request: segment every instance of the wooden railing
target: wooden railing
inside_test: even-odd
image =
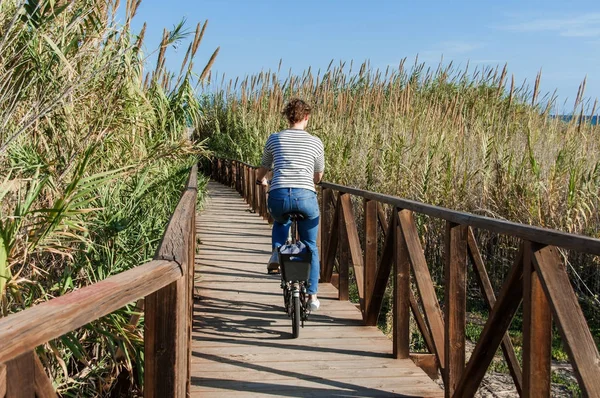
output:
[[[186,397],[190,384],[191,339],[195,245],[195,213],[197,194],[197,167],[194,165],[178,204],[169,222],[154,259],[147,263],[108,278],[102,281],[48,301],[7,317],[0,319],[0,397],[56,397],[52,385],[34,351],[36,347],[108,314],[140,298],[144,298],[144,397]]]
[[[432,363],[441,371],[447,397],[469,397],[475,394],[499,347],[501,347],[519,394],[526,397],[550,397],[552,321],[557,325],[583,395],[590,397],[600,397],[600,355],[569,280],[565,265],[558,247],[600,256],[600,240],[466,213],[381,194],[324,182],[321,186],[321,225],[320,232],[321,282],[332,282],[338,287],[340,300],[348,300],[349,266],[353,266],[364,322],[368,325],[376,325],[389,277],[393,282],[393,355],[397,358],[409,358],[409,321],[411,312],[434,362],[425,356],[417,357],[425,368]],[[516,259],[496,298],[475,238],[474,228],[517,238],[520,246]],[[212,178],[235,188],[262,218],[268,219],[265,188],[255,185],[256,168],[242,162],[215,158],[212,163]],[[444,312],[440,307],[426,260],[415,220],[416,213],[445,221],[444,258]],[[468,362],[465,357],[467,269],[469,262],[490,312],[487,321]],[[523,342],[521,367],[507,331],[521,302],[523,306]],[[362,198],[363,210],[364,242],[360,241],[351,196]],[[385,235],[382,252],[378,254],[378,223]],[[392,208],[391,216],[387,219],[383,204]],[[333,272],[337,256],[337,275]],[[416,295],[410,287],[416,286]]]

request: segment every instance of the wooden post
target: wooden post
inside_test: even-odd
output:
[[[248,202],[249,204],[249,169],[245,164],[244,167],[244,198],[247,204]]]
[[[6,395],[6,388],[7,390],[6,381],[6,376],[7,372],[5,364],[0,364],[0,397],[5,397]]]
[[[325,269],[325,264],[327,257],[327,252],[329,249],[329,242],[331,230],[332,220],[331,207],[330,202],[333,198],[333,191],[328,188],[322,188],[321,215],[321,248],[320,252],[321,268],[321,281],[324,281]]]
[[[254,209],[253,205],[254,187],[255,186],[254,181],[253,175],[254,173],[252,168],[249,168],[248,175],[248,203],[250,207],[251,211],[252,210]]]
[[[240,162],[236,162],[237,172],[237,190],[241,195],[242,191],[243,175],[243,173],[242,175],[243,170],[242,166]]]
[[[377,270],[377,246],[378,242],[377,227],[377,202],[375,201],[364,199],[364,255],[364,289],[365,317],[369,315],[367,313],[373,292],[373,288],[375,281]]]
[[[256,198],[256,205],[255,209],[257,214],[262,217],[263,215],[263,211],[262,207],[263,201],[263,189],[262,185],[256,185],[256,183],[255,182]],[[256,182],[256,177],[255,180]]]
[[[11,360],[6,363],[6,398],[35,398],[35,382],[34,378],[35,372],[35,363],[34,352],[30,351]]]
[[[219,157],[217,160],[217,176],[216,180],[220,182],[222,182],[222,167],[221,160]]]
[[[551,371],[552,320],[551,309],[537,273],[533,267],[531,242],[524,242],[523,273],[523,397],[550,397]]]
[[[237,189],[237,163],[236,161],[232,161],[231,163],[231,167],[232,177],[231,185],[236,191]]]
[[[144,393],[145,398],[173,397],[182,398],[186,396],[187,373],[187,348],[184,343],[187,338],[187,308],[186,303],[187,279],[183,277],[145,298],[145,331],[144,335],[145,357],[145,370]]]
[[[445,330],[445,368],[444,381],[446,397],[452,397],[465,367],[465,347],[466,309],[466,290],[467,248],[468,226],[447,222],[446,226],[445,247]]]
[[[323,265],[323,274],[322,278],[324,282],[330,282],[333,284],[332,278],[336,254],[337,254],[339,243],[339,237],[340,233],[339,228],[339,220],[341,216],[341,205],[340,194],[337,195],[337,200],[334,199],[336,206],[333,212],[333,217],[330,225],[331,225],[329,236],[327,243],[327,248]],[[337,284],[335,284],[337,289]]]
[[[173,233],[162,240],[156,256],[159,260],[171,258],[180,264],[182,276],[172,283],[145,297],[145,319],[144,342],[145,365],[144,396],[154,398],[165,397],[184,398],[187,394],[189,355],[188,349],[189,341],[189,317],[191,294],[189,290],[190,274],[193,270],[194,257],[191,248],[194,244],[192,236],[190,223],[193,223],[195,208],[195,196],[186,191],[185,195],[190,195],[194,199],[184,202],[183,197],[178,208],[183,203],[182,212],[187,212],[188,217],[172,218],[167,229]],[[195,182],[190,188],[196,187]]]
[[[343,231],[346,227],[344,220],[344,218],[341,213],[342,204],[341,199],[345,194],[340,194],[340,198],[338,201],[338,205],[340,213],[340,217],[338,219],[338,246],[340,254],[339,261],[339,267],[338,271],[339,275],[338,288],[338,299],[341,301],[347,301],[349,298],[349,266],[350,258],[348,236],[349,235]]]
[[[223,158],[221,161],[221,171],[220,169],[221,176],[221,180],[220,178],[221,183],[225,184],[226,182],[226,162]]]
[[[393,356],[398,359],[404,359],[409,358],[410,332],[409,322],[410,318],[409,294],[410,288],[410,262],[406,245],[403,234],[398,221],[398,216],[397,211],[393,213],[394,235],[394,250],[393,295]]]

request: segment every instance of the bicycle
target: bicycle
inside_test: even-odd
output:
[[[307,299],[307,282],[309,277],[311,260],[312,254],[308,246],[304,246],[306,251],[297,253],[281,253],[287,249],[298,243],[297,236],[297,220],[305,217],[299,213],[289,213],[292,224],[290,229],[291,233],[285,246],[279,247],[279,259],[281,279],[281,287],[283,291],[284,305],[285,311],[292,320],[292,332],[293,338],[299,337],[300,327],[304,327],[304,323],[308,318],[309,313]]]
[[[304,327],[304,323],[308,318],[309,313],[307,298],[307,282],[309,278],[312,254],[308,246],[305,246],[306,250],[301,253],[286,254],[280,251],[299,242],[297,230],[297,221],[305,218],[302,213],[293,212],[288,214],[291,221],[290,231],[286,245],[277,248],[278,252],[279,272],[281,276],[281,287],[283,291],[284,305],[285,312],[292,320],[292,332],[293,338],[299,337],[300,327]],[[269,270],[269,274],[273,273],[277,273],[277,270]],[[262,185],[261,181],[257,180],[256,185]]]

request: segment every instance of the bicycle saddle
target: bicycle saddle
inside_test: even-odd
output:
[[[296,221],[305,219],[305,215],[301,213],[293,212],[289,212],[291,213],[286,213],[283,215],[286,219],[287,218],[289,217],[292,221],[296,220]]]

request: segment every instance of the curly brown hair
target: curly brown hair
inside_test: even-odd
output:
[[[292,124],[302,121],[307,115],[310,115],[312,109],[306,102],[298,98],[292,98],[286,105],[282,113],[286,117],[288,121]]]

